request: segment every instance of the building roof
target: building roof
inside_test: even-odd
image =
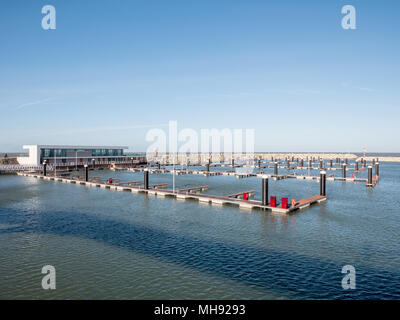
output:
[[[51,148],[62,149],[128,149],[128,146],[86,146],[68,145],[24,145],[23,148],[33,147],[44,148],[53,149]]]

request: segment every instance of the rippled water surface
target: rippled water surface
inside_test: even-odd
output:
[[[222,299],[400,299],[400,213],[400,164],[383,163],[380,168],[381,180],[374,189],[367,189],[364,183],[327,182],[328,201],[290,215],[273,214],[256,210],[248,211],[228,206],[214,206],[193,201],[183,201],[131,193],[17,176],[0,176],[0,298],[66,299],[203,299],[207,298]],[[257,178],[240,179],[224,176],[209,177],[185,175],[176,177],[176,188],[191,186],[210,185],[206,193],[222,195],[254,189],[256,199],[260,199],[261,183]],[[319,193],[319,184],[314,181],[288,179],[275,182],[270,180],[270,195],[300,199]],[[41,268],[48,263],[56,268],[57,289],[49,292],[41,288]],[[347,291],[342,289],[342,266],[349,264],[356,268],[356,290]],[[143,173],[100,171],[90,171],[91,175],[119,178],[126,181],[141,180]],[[172,183],[172,175],[154,175],[150,176],[150,183]]]

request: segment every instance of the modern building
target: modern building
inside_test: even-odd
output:
[[[48,145],[24,145],[23,149],[29,149],[29,156],[21,157],[17,158],[18,163],[22,165],[29,165],[33,166],[43,164],[45,159],[48,164],[67,165],[82,165],[90,163],[103,164],[114,162],[122,162],[129,161],[130,157],[124,155],[124,150],[129,148],[126,146],[82,146]]]

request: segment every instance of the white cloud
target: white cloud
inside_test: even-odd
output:
[[[38,105],[55,99],[53,98],[48,98],[46,99],[41,100],[25,103],[20,105],[15,108],[16,110],[21,109],[25,107],[36,105]]]

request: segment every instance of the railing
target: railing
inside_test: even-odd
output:
[[[8,172],[27,171],[36,171],[43,170],[43,166],[42,165],[38,166],[32,165],[0,165],[0,171]],[[53,170],[53,166],[49,165],[47,166],[47,170],[51,171]]]
[[[147,160],[145,157],[133,157],[133,161],[128,157],[124,157],[119,159],[116,161],[110,161],[106,160],[104,161],[96,159],[95,163],[94,163],[96,167],[105,165],[106,166],[111,165],[109,164],[114,163],[117,165],[132,165],[132,164],[136,165]],[[6,165],[0,165],[0,171],[3,172],[31,171],[38,171],[43,170],[43,165],[33,165],[11,164]],[[65,167],[75,167],[73,166],[81,167],[86,164],[90,167],[94,164],[90,161],[86,162],[67,161],[65,162],[57,162],[57,169]],[[47,167],[47,171],[54,171],[54,164],[48,162]]]

